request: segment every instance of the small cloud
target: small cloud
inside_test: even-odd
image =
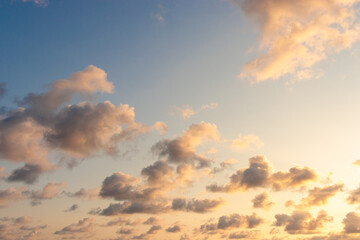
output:
[[[259,137],[251,134],[250,134],[246,136],[241,136],[240,134],[238,138],[233,140],[230,146],[230,147],[234,149],[241,150],[247,149],[253,146],[257,148],[259,148],[263,146],[264,145],[262,141],[261,141]]]

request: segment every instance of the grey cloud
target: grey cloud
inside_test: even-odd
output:
[[[290,234],[310,234],[319,233],[322,228],[323,228],[325,223],[333,221],[333,218],[327,215],[327,213],[323,210],[318,212],[316,219],[308,212],[304,211],[294,211],[291,215],[281,214],[275,215],[276,221],[273,226],[285,226],[284,230]]]
[[[281,190],[287,188],[295,188],[304,186],[310,182],[316,181],[318,179],[315,171],[307,167],[303,168],[295,167],[290,169],[289,172],[277,172],[273,173],[273,170],[271,165],[264,156],[258,155],[249,159],[249,167],[240,169],[234,174],[230,177],[230,181],[228,184],[224,185],[211,184],[206,187],[208,191],[213,192],[224,192],[243,191],[254,188],[267,188],[271,187],[275,190]]]
[[[186,199],[182,198],[177,198],[172,200],[172,209],[178,211],[189,211],[199,213],[204,213],[212,211],[217,208],[225,202],[223,199],[205,199],[201,200],[197,199],[192,199],[188,201]]]
[[[69,212],[77,210],[79,207],[79,205],[75,204],[72,205],[72,206],[65,210],[65,212]]]
[[[78,223],[69,225],[65,227],[61,230],[55,232],[54,234],[59,235],[68,235],[70,234],[74,236],[78,233],[84,233],[91,232],[94,230],[96,223],[95,225],[95,220],[92,218],[85,218],[83,219],[78,221]]]
[[[177,225],[174,225],[170,227],[169,226],[166,230],[166,232],[175,233],[180,232],[182,231],[182,227],[181,226],[176,224]]]
[[[255,197],[252,201],[253,203],[253,208],[258,208],[267,209],[271,208],[274,204],[275,203],[271,202],[269,195],[268,196],[267,192],[264,192],[256,196]]]
[[[156,226],[152,226],[147,232],[147,234],[155,234],[163,228],[159,225],[154,225]]]

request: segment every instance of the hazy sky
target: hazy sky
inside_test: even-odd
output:
[[[29,239],[84,239],[117,240],[144,239],[171,240],[252,239],[343,240],[360,239],[360,123],[360,44],[360,0],[104,0],[0,0],[0,239],[10,240]]]

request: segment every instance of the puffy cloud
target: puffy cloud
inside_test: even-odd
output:
[[[117,233],[119,234],[123,234],[128,235],[133,233],[133,230],[128,228],[122,228],[118,230]]]
[[[55,167],[54,166],[48,167],[40,165],[25,164],[24,166],[14,170],[7,179],[7,181],[12,182],[24,182],[28,184],[31,184],[35,182],[41,174],[42,173],[49,170],[55,169]]]
[[[356,189],[351,191],[349,194],[348,198],[345,200],[350,204],[360,204],[360,186]]]
[[[46,225],[31,226],[32,220],[30,217],[26,216],[20,216],[22,217],[14,218],[4,217],[0,219],[0,239],[8,240],[31,239],[39,239],[41,232],[39,232],[47,227]]]
[[[80,158],[90,157],[98,153],[115,154],[119,152],[117,145],[123,141],[130,141],[140,134],[149,131],[150,128],[139,123],[135,122],[134,108],[126,104],[117,106],[108,101],[100,103],[92,103],[84,102],[64,106],[76,95],[89,98],[98,92],[107,93],[113,93],[113,84],[107,80],[106,73],[101,69],[94,66],[90,66],[82,71],[74,73],[68,78],[54,81],[45,93],[35,94],[29,94],[17,103],[21,106],[16,110],[8,111],[0,120],[0,158],[6,160],[14,162],[25,162],[24,166],[14,171],[9,177],[8,181],[21,181],[32,184],[39,176],[43,172],[56,169],[55,165],[49,162],[48,156],[52,151],[74,161]],[[166,125],[159,122],[155,124],[160,132],[165,130]]]
[[[55,232],[54,234],[61,235],[70,235],[74,236],[79,233],[84,233],[93,232],[96,225],[95,220],[96,219],[90,218],[85,218],[83,219],[78,221],[78,223],[69,225],[60,230]]]
[[[168,127],[166,123],[159,121],[155,122],[155,123],[152,128],[159,132],[162,135],[166,133],[168,129]]]
[[[232,192],[238,190],[244,191],[248,189],[255,188],[262,188],[271,187],[275,190],[280,190],[286,188],[294,188],[306,185],[307,183],[312,182],[317,180],[317,175],[313,169],[307,168],[302,168],[295,167],[290,169],[289,172],[277,172],[273,173],[273,170],[271,165],[264,156],[258,155],[249,159],[249,167],[240,169],[234,174],[230,178],[230,182],[226,185],[222,186],[220,185],[214,184],[207,186],[207,190],[211,192]]]
[[[258,208],[267,209],[271,208],[274,204],[271,200],[267,192],[264,192],[256,196],[255,197],[252,201],[253,203],[253,208]]]
[[[77,210],[79,207],[79,205],[75,204],[73,204],[73,205],[64,211],[65,212],[69,212]]]
[[[142,222],[138,219],[137,219],[133,221],[131,219],[127,218],[120,217],[109,221],[105,226],[124,226],[122,225],[129,226],[134,226],[139,224]]]
[[[81,188],[81,189],[77,191],[72,193],[73,192],[69,192],[63,191],[62,193],[69,197],[78,198],[97,199],[99,196],[99,188],[87,189]]]
[[[187,131],[184,132],[183,135],[173,140],[162,140],[157,143],[152,147],[152,151],[157,154],[161,157],[167,157],[169,162],[178,164],[185,163],[189,163],[198,162],[198,167],[203,167],[209,165],[209,160],[203,156],[196,154],[196,147],[200,145],[207,140],[218,140],[219,137],[216,125],[208,123],[202,122],[199,124],[192,124]]]
[[[257,231],[239,231],[229,234],[228,239],[259,239],[259,232]]]
[[[356,22],[356,15],[354,6],[359,0],[320,0],[315,3],[311,0],[298,1],[278,0],[266,0],[262,1],[244,0],[231,0],[235,3],[238,4],[249,18],[261,27],[260,42],[260,49],[261,54],[254,60],[244,65],[243,70],[239,77],[250,78],[252,82],[259,82],[271,79],[277,79],[288,74],[291,74],[301,80],[305,78],[311,78],[313,74],[312,66],[316,63],[327,58],[328,54],[340,51],[351,47],[359,38],[359,26]]]
[[[174,224],[176,225],[171,226],[166,229],[166,232],[175,233],[181,232],[183,229],[184,228],[180,225],[178,224]]]
[[[148,225],[153,225],[158,223],[160,221],[155,217],[149,217],[145,222],[144,220],[143,224]]]
[[[230,147],[234,149],[243,150],[251,147],[252,146],[256,147],[257,148],[261,147],[264,145],[263,143],[258,136],[252,135],[251,134],[249,135],[243,136],[239,135],[237,139],[234,139],[231,143]]]
[[[161,161],[156,161],[155,163],[143,169],[142,168],[141,175],[145,177],[146,177],[148,184],[152,186],[166,185],[171,184],[172,181],[174,177],[174,171],[172,167],[167,164],[167,162]]]
[[[0,190],[0,208],[6,207],[8,202],[13,202],[23,200],[25,197],[23,191],[25,190],[22,188],[17,189],[12,187],[5,190]]]
[[[253,215],[246,215],[232,214],[228,216],[220,216],[217,223],[207,223],[203,225],[201,225],[200,230],[203,233],[207,233],[214,234],[219,233],[219,231],[225,230],[229,230],[239,228],[254,228],[260,225],[265,221],[255,213],[251,214]]]
[[[62,188],[66,186],[66,183],[64,182],[59,183],[51,182],[46,185],[45,185],[41,191],[31,191],[30,194],[30,198],[35,199],[50,199],[58,195],[60,191],[60,188]]]
[[[240,169],[234,174],[230,177],[230,183],[225,186],[219,186],[215,184],[207,186],[207,190],[214,192],[229,192],[234,191],[239,189],[244,190],[251,188],[261,187],[265,187],[268,183],[267,181],[271,173],[272,169],[271,165],[264,156],[259,155],[249,159],[249,167],[245,169]]]
[[[344,231],[347,233],[360,233],[360,215],[354,212],[349,212],[343,220],[344,227]]]
[[[169,211],[170,210],[170,206],[166,202],[162,201],[140,202],[134,202],[126,201],[122,203],[111,204],[106,208],[102,210],[97,210],[91,213],[98,214],[105,216],[115,216],[123,214],[147,213],[151,214],[164,213]]]
[[[302,199],[297,207],[302,208],[308,208],[314,206],[319,206],[326,205],[329,198],[333,197],[335,195],[340,191],[342,191],[344,185],[342,184],[333,184],[335,185],[326,186],[322,188],[320,187],[315,187],[312,189],[308,190],[308,196]]]
[[[221,172],[237,163],[238,163],[238,161],[232,158],[230,158],[225,160],[220,163],[220,167],[215,167],[211,170],[211,174],[215,174]]]
[[[200,200],[196,199],[192,199],[188,201],[186,199],[182,198],[177,198],[172,200],[172,209],[178,211],[189,211],[199,213],[204,213],[209,212],[214,210],[225,203],[226,202],[222,199],[204,199]]]
[[[82,103],[65,107],[59,112],[54,120],[52,129],[46,133],[45,138],[50,146],[64,151],[72,156],[82,158],[90,155],[98,151],[104,151],[110,154],[116,153],[116,143],[123,140],[129,140],[141,132],[146,132],[148,129],[140,124],[134,123],[134,109],[126,105],[120,105],[118,108],[108,101],[94,105],[89,103]],[[124,130],[122,125],[128,125]]]
[[[147,234],[155,234],[163,228],[159,225],[154,225],[156,226],[152,226],[147,232]]]
[[[100,196],[104,198],[113,198],[119,201],[125,200],[138,201],[145,201],[150,199],[154,199],[157,196],[158,190],[157,188],[149,188],[141,189],[141,185],[137,186],[134,185],[140,181],[140,179],[134,177],[127,174],[120,172],[118,172],[104,179],[100,192]]]
[[[317,174],[313,169],[306,167],[302,168],[296,167],[292,167],[294,168],[290,168],[288,172],[284,172],[280,171],[273,174],[271,178],[272,185],[275,190],[281,190],[287,188],[291,188],[305,186],[307,183],[316,181],[318,178]]]
[[[292,215],[280,214],[275,215],[276,221],[274,224],[276,226],[285,226],[284,230],[291,234],[310,234],[319,233],[322,228],[323,228],[325,223],[333,221],[333,218],[327,215],[327,213],[323,210],[318,212],[316,219],[308,212],[304,211],[293,211]]]

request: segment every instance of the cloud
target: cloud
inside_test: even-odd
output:
[[[34,206],[41,204],[41,200],[46,200],[51,199],[59,195],[60,191],[60,189],[65,187],[66,186],[66,182],[57,183],[53,182],[51,182],[44,186],[42,190],[34,191],[25,191],[24,193],[28,198],[32,200],[32,203],[30,203]]]
[[[82,71],[71,74],[69,78],[53,81],[47,91],[37,94],[30,94],[18,101],[19,109],[7,111],[0,121],[0,158],[13,162],[25,162],[24,166],[15,170],[7,180],[12,181],[22,181],[30,184],[36,181],[41,173],[57,169],[55,164],[49,162],[49,153],[55,153],[61,157],[72,161],[91,157],[96,154],[103,153],[114,155],[118,154],[118,143],[126,141],[130,141],[140,134],[150,131],[150,128],[139,123],[135,122],[134,108],[126,104],[116,106],[108,101],[97,103],[83,102],[67,105],[76,95],[88,99],[94,99],[96,93],[113,93],[113,84],[107,80],[107,74],[101,69],[91,65]],[[165,131],[166,124],[158,122],[154,126],[160,131]]]
[[[19,201],[24,199],[25,197],[23,193],[24,189],[22,188],[15,188],[11,187],[5,190],[0,190],[0,208],[6,207],[9,202],[14,202]]]
[[[203,167],[209,165],[209,160],[203,156],[196,154],[196,147],[200,145],[205,141],[210,140],[218,140],[219,137],[216,125],[208,123],[202,122],[199,124],[192,124],[187,131],[184,132],[183,135],[173,140],[168,140],[168,139],[160,141],[152,147],[152,151],[157,154],[161,157],[166,157],[169,162],[178,164],[185,163],[191,163],[198,162],[197,167]]]
[[[247,149],[251,147],[252,146],[256,148],[259,148],[263,146],[264,145],[263,143],[258,136],[253,135],[249,134],[251,135],[243,136],[239,135],[239,137],[238,138],[233,140],[231,143],[230,147],[234,149],[241,150]]]
[[[175,110],[176,114],[180,115],[183,119],[187,120],[188,119],[192,116],[201,112],[202,111],[207,110],[214,109],[218,107],[218,103],[210,103],[208,104],[203,104],[198,111],[195,111],[191,106],[187,105],[185,105],[181,107],[174,106],[173,109]]]
[[[174,108],[181,117],[186,120],[187,119],[188,119],[192,116],[196,114],[196,113],[190,106],[186,105],[182,107],[177,107],[175,106]]]
[[[147,234],[155,234],[163,228],[159,225],[154,225],[156,226],[152,226],[147,232]]]
[[[155,217],[149,217],[145,222],[144,220],[143,224],[148,225],[154,225],[159,223],[159,220]]]
[[[264,192],[256,196],[255,197],[252,201],[253,203],[253,208],[270,209],[274,204],[271,200],[267,192]]]
[[[154,199],[159,191],[157,188],[146,188],[142,189],[141,185],[137,186],[135,185],[141,180],[132,176],[121,172],[118,172],[104,179],[100,192],[100,196],[104,198],[113,198],[119,201],[125,200],[136,201],[146,201],[152,199]]]
[[[41,174],[42,173],[51,169],[55,169],[55,167],[45,167],[40,165],[36,165],[26,164],[24,166],[14,170],[7,179],[7,181],[12,182],[24,182],[28,184],[31,184],[35,182]]]
[[[360,233],[360,215],[354,212],[349,212],[343,220],[344,228],[345,233]]]
[[[65,212],[71,212],[76,210],[80,207],[78,206],[80,205],[74,204],[73,205],[64,211]]]
[[[260,239],[259,236],[259,231],[239,231],[229,234],[228,239]]]
[[[170,209],[170,207],[167,202],[162,201],[140,202],[134,202],[126,201],[122,203],[111,204],[106,208],[102,210],[97,210],[92,213],[107,216],[115,216],[123,214],[131,214],[142,213],[155,214],[168,212]]]
[[[22,2],[31,2],[36,5],[42,7],[47,7],[50,2],[50,0],[22,0]]]
[[[158,121],[153,125],[153,129],[154,129],[160,133],[162,135],[166,133],[168,129],[168,127],[166,123],[159,121]]]
[[[182,231],[183,229],[184,228],[180,225],[176,224],[172,226],[171,226],[166,229],[166,232],[173,233],[177,233]]]
[[[235,213],[228,216],[223,216],[219,217],[217,223],[207,223],[201,226],[199,230],[203,233],[215,234],[225,230],[230,230],[240,228],[254,228],[264,223],[264,220],[255,213],[251,215],[240,215]]]
[[[4,217],[0,219],[0,239],[8,240],[29,239],[39,239],[41,232],[39,232],[47,227],[48,226],[44,225],[33,226],[29,225],[34,221],[31,220],[33,219],[28,216],[23,216],[16,218]]]
[[[285,75],[312,77],[313,73],[312,67],[317,63],[325,59],[331,54],[339,52],[344,49],[350,48],[359,38],[359,26],[357,22],[354,6],[359,0],[320,0],[315,3],[311,0],[298,1],[278,0],[266,0],[262,1],[244,0],[233,0],[231,1],[240,6],[248,18],[260,26],[261,31],[260,35],[259,56],[255,59],[245,64],[240,77],[249,79],[253,82],[260,82],[271,79],[277,79]],[[307,72],[304,76],[303,72]]]
[[[335,185],[326,186],[322,188],[320,187],[315,187],[312,189],[308,190],[308,196],[307,196],[300,201],[299,205],[296,206],[299,208],[309,208],[315,206],[322,206],[327,204],[328,199],[334,196],[339,192],[343,190],[344,185],[342,184],[333,184]]]
[[[177,198],[172,200],[172,209],[178,211],[187,211],[199,213],[204,213],[213,211],[217,208],[225,203],[226,202],[222,199],[205,199],[199,200],[194,198],[188,201],[186,199],[182,198]]]
[[[117,233],[119,234],[123,234],[128,235],[133,233],[133,230],[128,228],[122,228],[118,230]]]
[[[96,219],[90,218],[85,218],[83,219],[78,221],[78,223],[69,225],[60,230],[55,232],[54,234],[59,235],[70,235],[74,236],[79,233],[81,234],[84,233],[93,232],[96,225],[95,220]]]
[[[62,193],[69,197],[78,198],[80,198],[85,199],[83,198],[92,199],[97,199],[99,196],[99,188],[87,189],[81,188],[81,189],[73,193],[64,191]]]
[[[281,171],[273,173],[273,169],[271,165],[265,157],[266,156],[258,155],[249,159],[249,167],[240,169],[234,174],[230,177],[230,181],[228,184],[221,186],[223,185],[212,184],[207,186],[206,189],[211,192],[233,192],[238,190],[243,191],[254,188],[265,188],[272,187],[273,189],[278,191],[287,188],[295,188],[303,186],[318,179],[317,175],[315,171],[307,167],[303,168],[295,167],[290,169],[289,172],[283,172]]]
[[[284,230],[290,234],[312,234],[319,233],[322,228],[323,228],[325,223],[332,222],[333,218],[327,215],[327,213],[323,210],[318,212],[316,219],[308,212],[304,211],[293,211],[292,215],[280,214],[275,215],[276,220],[273,226],[285,226]]]

